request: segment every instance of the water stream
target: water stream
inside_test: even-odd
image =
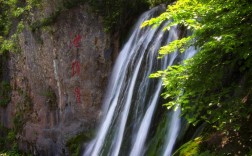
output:
[[[164,32],[163,29],[169,22],[164,23],[154,29],[147,27],[143,29],[139,29],[142,22],[158,15],[166,9],[163,5],[150,10],[141,15],[132,32],[127,42],[122,49],[118,57],[113,70],[103,105],[103,114],[101,123],[98,129],[96,137],[86,146],[83,156],[136,156],[147,155],[148,148],[150,143],[149,142],[153,136],[152,125],[160,121],[154,121],[154,117],[157,113],[160,102],[160,96],[162,88],[162,82],[158,79],[150,79],[149,75],[155,71],[167,68],[167,66],[192,56],[195,52],[194,48],[189,48],[182,56],[175,52],[161,59],[157,59],[158,51],[160,47],[178,38],[178,31],[176,27],[171,28],[168,32]],[[166,122],[170,122],[169,127],[167,127],[164,144],[162,148],[162,155],[167,156],[171,155],[176,139],[179,134],[180,124],[180,109],[167,115]]]

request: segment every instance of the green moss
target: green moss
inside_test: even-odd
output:
[[[63,7],[67,9],[69,9],[79,6],[80,4],[84,4],[84,3],[89,1],[87,0],[63,0]]]
[[[16,135],[15,131],[13,129],[9,129],[4,127],[0,125],[0,156],[21,156],[26,155],[28,154],[21,153],[18,149]]]
[[[31,10],[37,6],[39,2],[40,4],[40,0],[28,0],[24,1],[10,0],[3,0],[5,1],[0,1],[0,53],[7,52],[5,51],[17,52],[19,51],[18,38],[18,34],[22,31],[24,27],[23,20],[26,20],[30,14]]]
[[[20,101],[17,102],[15,110],[16,110],[15,115],[13,119],[14,128],[13,129],[16,134],[22,132],[23,127],[26,122],[29,118],[30,114],[32,111],[33,106],[32,99],[27,91],[23,91],[23,90],[19,88],[17,89],[20,97],[21,97]]]
[[[85,3],[87,1],[85,0],[65,0],[62,2],[62,6],[58,6],[58,7],[55,12],[53,12],[50,16],[42,18],[36,21],[30,25],[30,27],[33,32],[41,28],[43,28],[51,25],[55,23],[58,17],[63,10],[70,9],[78,6]]]
[[[5,146],[7,142],[7,141],[6,137],[8,133],[8,129],[4,127],[1,125],[0,126],[0,151],[4,150]]]
[[[6,149],[2,151],[0,151],[0,156],[27,156],[30,154],[22,153],[22,152],[18,150],[18,146],[16,142],[13,142],[11,146],[13,146],[9,149]]]
[[[93,12],[97,13],[103,17],[104,30],[108,32],[121,31],[118,29],[128,27],[128,26],[132,24],[128,21],[133,21],[132,17],[137,17],[139,14],[148,9],[149,6],[152,5],[160,3],[161,1],[155,2],[151,2],[150,4],[149,0],[127,1],[129,0],[109,0],[105,1],[95,0],[63,0],[62,4],[63,5],[58,7],[57,11],[50,16],[51,17],[41,19],[41,20],[35,22],[30,26],[33,31],[42,27],[50,25],[55,22],[55,20],[62,10],[71,9],[80,5],[87,3],[91,6]],[[130,7],[130,12],[129,10]],[[124,22],[127,21],[126,23]]]
[[[93,137],[93,132],[89,132],[87,133],[79,134],[72,138],[67,141],[67,146],[69,150],[71,156],[77,156],[81,155],[81,147],[83,143],[88,141],[89,140]]]
[[[6,107],[10,101],[11,99],[11,87],[9,83],[5,81],[2,81],[0,85],[0,106],[2,107]]]
[[[202,144],[204,140],[203,137],[198,137],[194,139],[189,141],[181,146],[178,150],[174,152],[173,156],[221,156],[224,154],[220,153],[216,154],[217,153],[211,152],[212,151],[206,149],[202,149]]]
[[[23,126],[25,122],[24,118],[24,114],[20,112],[17,112],[14,117],[13,120],[14,125],[14,129],[15,133],[21,132],[23,128]]]
[[[36,21],[30,25],[30,27],[33,32],[43,27],[45,27],[53,24],[53,22],[54,24],[61,11],[61,9],[59,9],[56,11],[48,17],[44,18],[41,19]]]
[[[2,126],[0,126],[0,155],[15,156],[28,155],[28,153],[23,153],[19,151],[18,146],[18,140],[17,135],[21,133],[26,122],[29,116],[32,106],[32,101],[30,97],[28,96],[27,92],[21,92],[24,93],[19,96],[23,96],[22,101],[18,102],[16,105],[16,112],[14,117],[13,118],[13,125],[14,125],[12,129],[8,129]]]
[[[147,151],[146,153],[148,153],[145,155],[149,156],[153,156],[160,155],[162,154],[162,146],[164,146],[166,137],[165,139],[165,137],[167,132],[167,129],[169,125],[168,121],[167,123],[168,117],[165,115],[164,115],[160,122],[160,124],[159,124],[155,135],[151,141],[149,142],[151,142],[150,146]]]
[[[8,54],[9,53],[5,52],[1,54],[0,55],[0,107],[6,107],[10,101],[11,99],[11,87],[8,81],[4,81],[4,77],[6,77],[7,70],[6,65],[7,67],[8,57],[9,59]]]
[[[32,110],[32,100],[28,93],[29,92],[22,91],[21,89],[17,89],[21,98],[21,100],[17,102],[15,110],[16,110],[15,114],[13,118],[13,127],[12,129],[8,129],[2,126],[0,126],[0,155],[20,156],[29,155],[29,153],[22,153],[18,148],[18,140],[19,142],[17,135],[21,133],[22,133],[23,128],[25,123],[26,123],[29,118],[30,113]]]
[[[57,98],[56,94],[50,86],[43,94],[42,92],[42,97],[43,95],[46,99],[46,103],[47,101],[48,107],[51,109],[49,110],[53,110],[57,108]]]
[[[199,138],[196,138],[186,143],[179,148],[173,155],[174,156],[198,156],[200,152],[200,144],[202,141],[202,137],[197,137]]]

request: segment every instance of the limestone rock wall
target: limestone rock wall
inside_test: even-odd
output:
[[[69,155],[65,145],[67,140],[77,134],[93,130],[98,120],[100,115],[102,99],[104,95],[108,78],[111,71],[113,50],[111,43],[110,35],[104,32],[101,18],[97,15],[93,13],[91,8],[86,5],[62,11],[53,24],[49,26],[41,28],[33,32],[27,24],[23,33],[19,36],[20,40],[21,52],[17,54],[10,54],[9,69],[10,82],[13,90],[11,102],[6,109],[1,109],[1,122],[8,127],[13,127],[13,122],[22,126],[19,137],[21,149],[32,151],[34,155]],[[53,12],[52,10],[56,8],[55,5],[60,4],[55,1],[51,1],[46,4],[54,7],[44,7],[50,10],[43,10],[43,12]],[[48,3],[56,3],[51,5]]]

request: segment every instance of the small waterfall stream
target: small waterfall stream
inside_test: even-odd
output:
[[[167,56],[162,59],[157,59],[158,51],[160,47],[178,38],[178,31],[175,27],[171,28],[169,32],[164,32],[163,29],[169,22],[164,23],[154,29],[148,27],[140,29],[141,24],[146,20],[158,15],[166,9],[163,5],[152,9],[146,12],[140,17],[133,30],[128,41],[124,46],[120,53],[114,66],[109,85],[103,105],[103,114],[101,123],[96,136],[86,147],[83,156],[120,156],[136,156],[147,155],[148,147],[148,141],[151,136],[151,125],[159,121],[154,121],[154,117],[156,113],[160,98],[162,88],[162,84],[161,80],[148,78],[150,74],[158,70],[164,69],[171,65],[176,61],[180,61],[188,57],[191,57],[195,52],[194,48],[189,49],[182,55],[180,55],[176,52]],[[180,129],[180,109],[171,113],[167,119],[170,124],[167,130],[167,136],[165,136],[164,146],[162,148],[162,155],[167,156],[171,155],[174,146]]]

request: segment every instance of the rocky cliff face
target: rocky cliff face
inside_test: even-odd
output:
[[[0,110],[1,121],[4,126],[11,128],[15,123],[19,129],[19,138],[20,142],[19,146],[26,151],[32,151],[34,155],[69,155],[68,151],[65,145],[68,139],[77,134],[92,131],[99,117],[100,113],[101,104],[107,82],[111,69],[113,49],[111,46],[111,40],[109,35],[105,33],[102,25],[101,18],[93,13],[90,7],[85,5],[68,10],[62,11],[53,24],[47,27],[42,27],[34,31],[27,26],[19,37],[20,40],[21,52],[17,54],[11,54],[10,59],[8,63],[10,82],[12,89],[12,94],[11,103],[4,109]],[[47,7],[42,12],[49,15],[55,10],[57,3],[50,0],[47,5],[52,7]],[[50,6],[49,3],[56,3]]]

